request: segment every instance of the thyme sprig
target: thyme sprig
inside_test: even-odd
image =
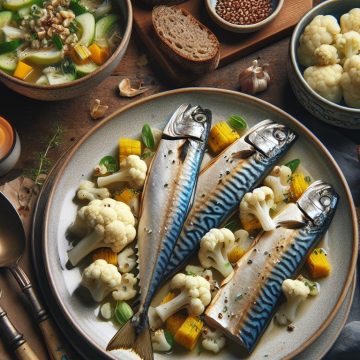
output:
[[[53,163],[49,157],[49,153],[51,149],[58,147],[61,143],[63,139],[64,130],[59,123],[54,127],[54,133],[50,137],[46,139],[45,144],[45,150],[36,154],[37,161],[37,165],[34,169],[29,169],[25,175],[33,180],[35,185],[42,186],[45,180],[47,172],[49,171]]]

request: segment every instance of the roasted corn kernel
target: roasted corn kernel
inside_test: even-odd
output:
[[[219,153],[234,142],[240,137],[238,133],[233,129],[224,121],[216,124],[211,128],[209,136],[208,144],[210,148],[213,153]]]
[[[141,154],[141,142],[138,140],[126,138],[120,138],[119,141],[119,162],[120,162],[130,155],[136,155],[140,156]]]

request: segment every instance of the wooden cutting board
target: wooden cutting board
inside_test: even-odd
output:
[[[266,45],[290,34],[292,30],[304,14],[313,7],[313,0],[285,0],[282,10],[279,14],[268,26],[257,32],[249,34],[239,34],[226,31],[213,22],[208,15],[205,7],[204,0],[189,0],[177,6],[187,9],[191,14],[215,33],[220,42],[220,53],[221,53],[219,66],[225,65]],[[141,6],[137,1],[133,3],[134,25],[140,37],[152,55],[165,73],[168,79],[177,84],[184,84],[196,78],[196,75],[189,74],[175,64],[164,55],[157,46],[153,36],[151,17],[151,10]]]

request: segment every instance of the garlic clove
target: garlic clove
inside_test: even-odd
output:
[[[255,59],[251,66],[242,71],[239,76],[239,80],[240,86],[242,91],[246,93],[253,94],[266,90],[271,81],[271,77],[269,71],[269,64],[264,64],[260,66],[257,59]]]
[[[140,82],[138,89],[132,88],[130,79],[126,78],[124,78],[119,84],[119,86],[120,96],[124,97],[128,97],[130,98],[141,94],[145,92],[149,88],[145,87],[142,87]]]
[[[90,109],[90,114],[92,118],[93,119],[95,120],[100,118],[104,116],[105,112],[108,110],[108,106],[106,105],[102,105],[100,100],[99,99],[95,99],[93,103],[91,104]]]

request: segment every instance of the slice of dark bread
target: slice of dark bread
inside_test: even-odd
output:
[[[173,6],[158,6],[153,9],[152,14],[152,22],[155,33],[162,51],[171,59],[182,67],[194,73],[204,73],[215,69],[218,65],[220,57],[220,45],[218,40],[214,34],[206,27],[198,21],[189,13],[183,9]]]

